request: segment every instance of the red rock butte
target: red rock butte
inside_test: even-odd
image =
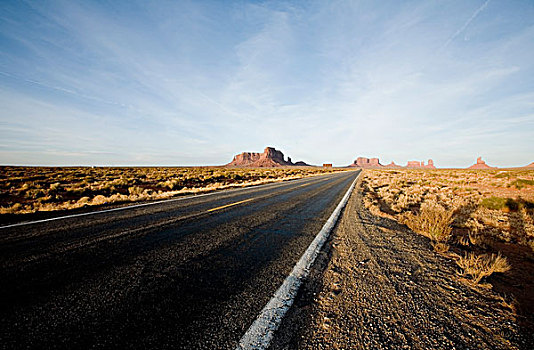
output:
[[[483,161],[481,157],[478,157],[476,163],[467,168],[468,169],[492,169],[495,167],[492,167],[486,164],[485,161]]]
[[[232,161],[225,166],[232,167],[271,167],[294,166],[310,166],[304,162],[300,161],[293,163],[290,157],[286,160],[284,158],[284,154],[280,151],[272,147],[266,147],[263,153],[248,152],[244,152],[235,156]]]
[[[371,158],[359,157],[354,161],[355,162],[349,166],[353,167],[370,168],[374,168],[383,167],[383,165],[379,163],[379,158]]]
[[[429,159],[427,164],[425,166],[425,162],[423,161],[408,161],[407,166],[405,167],[412,168],[422,168],[435,169],[434,163],[432,159]]]
[[[403,168],[402,166],[398,165],[393,162],[387,165],[383,165],[379,163],[379,158],[372,158],[358,157],[350,167],[371,168]],[[405,168],[422,168],[435,169],[434,163],[432,159],[429,159],[427,164],[423,161],[409,161]]]

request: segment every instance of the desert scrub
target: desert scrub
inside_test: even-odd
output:
[[[452,213],[453,212],[446,209],[438,203],[433,201],[429,201],[422,204],[419,212],[415,214],[410,212],[404,214],[401,220],[401,222],[407,225],[410,229],[431,239],[435,250],[439,252],[444,252],[448,250],[448,246],[447,244],[451,237],[452,226],[450,226],[453,220]]]
[[[504,209],[506,205],[506,203],[508,199],[506,198],[491,196],[492,197],[485,198],[480,202],[481,206],[487,208],[487,209],[500,210]]]
[[[488,209],[510,211],[515,211],[519,210],[523,206],[529,206],[530,202],[521,201],[520,199],[518,200],[511,198],[505,198],[492,196],[487,198],[482,199],[480,205]]]
[[[0,214],[15,214],[79,208],[83,206],[170,198],[174,196],[211,191],[228,188],[294,179],[342,170],[310,167],[294,168],[260,168],[256,169],[242,168],[207,167],[167,167],[163,168],[91,167],[0,167]]]
[[[519,169],[515,170],[494,170],[482,171],[478,170],[424,169],[398,169],[392,170],[385,169],[381,170],[365,170],[362,182],[366,191],[366,204],[376,215],[391,216],[401,222],[405,216],[415,215],[423,203],[434,201],[446,208],[454,209],[452,228],[452,234],[457,242],[468,243],[476,242],[484,245],[492,240],[510,243],[517,243],[531,247],[534,247],[534,226],[532,222],[534,215],[534,187],[528,184],[534,180],[534,170]],[[471,234],[473,240],[468,239],[467,230],[471,229],[468,225],[476,222],[479,230]],[[510,186],[511,182],[520,186]]]
[[[482,254],[478,255],[472,251],[464,255],[457,258],[456,263],[461,269],[461,275],[470,279],[475,284],[479,284],[483,278],[488,277],[494,273],[503,273],[509,271],[511,267],[506,258],[499,253],[497,254]]]
[[[515,186],[517,189],[521,189],[525,187],[526,186],[534,186],[534,180],[521,179],[517,179],[511,183],[511,186]]]

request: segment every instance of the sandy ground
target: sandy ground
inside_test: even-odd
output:
[[[491,289],[472,289],[459,280],[454,262],[434,252],[427,239],[410,231],[392,220],[374,216],[363,206],[361,192],[357,186],[324,253],[315,266],[311,279],[304,285],[293,308],[284,321],[271,349],[534,349],[534,338],[532,330],[519,325],[517,317],[499,294]]]

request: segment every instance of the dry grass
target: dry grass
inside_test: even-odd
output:
[[[338,171],[340,169],[307,167],[275,168],[258,168],[254,169],[240,168],[204,167],[149,168],[75,167],[70,168],[54,167],[0,167],[0,214],[17,214],[41,211],[68,210],[86,206],[125,202],[130,202],[163,199],[181,195],[207,192],[235,187],[240,187],[294,179]]]
[[[480,283],[482,279],[491,275],[494,273],[503,273],[509,271],[511,268],[506,258],[498,254],[482,254],[478,255],[472,252],[469,252],[464,255],[459,257],[456,261],[457,264],[462,270],[461,274],[471,279],[474,284]]]
[[[448,250],[447,242],[450,240],[451,236],[452,227],[450,226],[453,220],[452,216],[452,212],[447,210],[437,202],[432,201],[422,203],[419,213],[416,214],[409,212],[402,216],[401,222],[406,224],[412,230],[428,237],[432,240],[435,249],[440,252],[444,252]]]
[[[407,223],[405,218],[410,218],[415,226],[419,225],[418,218],[424,203],[437,203],[453,215],[452,234],[455,241],[475,245],[492,240],[534,247],[534,170],[404,170],[365,170],[364,185],[366,192],[366,206],[374,212]],[[430,237],[432,232],[423,232],[414,227],[414,231],[422,233]]]
[[[405,224],[412,230],[429,238],[435,250],[442,253],[452,250],[448,255],[455,258],[462,269],[461,276],[469,276],[475,284],[496,272],[507,272],[510,268],[507,259],[498,251],[502,244],[529,246],[534,252],[534,170],[517,169],[501,170],[464,170],[440,169],[434,170],[396,169],[394,170],[365,170],[362,184],[365,194],[365,205],[372,213],[393,219]]]

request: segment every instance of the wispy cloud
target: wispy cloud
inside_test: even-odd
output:
[[[534,137],[532,122],[534,107],[527,101],[533,90],[528,78],[534,73],[534,10],[524,4],[484,3],[474,11],[463,1],[445,7],[427,1],[378,3],[344,1],[282,2],[179,2],[175,3],[115,2],[109,4],[58,0],[47,2],[9,2],[0,23],[2,54],[0,61],[0,138],[0,163],[32,163],[36,158],[51,164],[218,164],[229,161],[234,152],[260,150],[269,144],[280,148],[294,158],[316,163],[349,164],[357,155],[372,155],[402,163],[412,158],[434,158],[439,165],[454,166],[455,159],[470,159],[483,150],[486,157],[500,157],[514,147],[514,161],[523,164],[531,157],[522,140]],[[470,29],[469,47],[452,44],[455,39]],[[468,11],[472,15],[461,25],[458,21]],[[492,142],[496,135],[510,147]]]
[[[480,7],[475,10],[471,16],[443,45],[442,48],[445,48],[454,40],[467,29],[467,28],[471,23],[481,12],[485,10],[488,5],[490,1],[491,0],[486,0]]]

